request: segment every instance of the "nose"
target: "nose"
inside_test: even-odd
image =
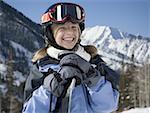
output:
[[[71,34],[73,34],[73,29],[71,27],[67,27],[66,29],[66,33]]]

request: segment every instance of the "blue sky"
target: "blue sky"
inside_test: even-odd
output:
[[[40,19],[41,15],[45,12],[48,7],[54,3],[62,1],[65,2],[73,2],[79,4],[85,9],[86,13],[86,27],[92,27],[97,25],[104,26],[108,26],[116,28],[123,32],[127,32],[135,35],[139,34],[143,36],[150,37],[150,0],[3,0],[21,12],[26,16],[32,20],[37,23],[40,23]]]

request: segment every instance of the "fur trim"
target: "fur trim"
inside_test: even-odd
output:
[[[34,64],[37,60],[41,60],[39,59],[43,58],[48,54],[54,58],[58,59],[58,53],[63,51],[64,50],[60,50],[55,48],[51,46],[47,48],[47,47],[42,48],[37,51],[33,56],[32,61]],[[88,56],[87,59],[88,61],[89,59],[90,58],[88,54],[91,54],[89,55],[93,58],[97,53],[97,50],[95,46],[91,45],[83,45],[85,46],[80,46],[80,48],[76,51],[79,56],[84,57],[85,57],[84,60],[85,58],[86,60],[86,54]],[[55,54],[53,51],[52,53],[53,49],[56,49]],[[56,55],[57,53],[57,57]]]
[[[55,48],[52,46],[49,47],[49,49],[48,47],[46,51],[49,56],[53,58],[58,59],[59,52],[60,53],[65,50],[62,50]]]
[[[88,61],[90,61],[91,57],[91,55],[85,51],[83,47],[79,45],[78,44],[77,50],[73,51],[69,51],[77,54],[78,54],[78,55]],[[51,46],[52,47],[47,48],[47,54],[52,57],[56,59],[58,59],[59,54],[65,52],[63,51],[68,51],[66,50],[60,50],[55,48]]]
[[[80,45],[75,53],[79,55],[81,57],[88,61],[90,61],[91,57],[91,56],[87,51],[86,53],[85,49],[81,46]]]

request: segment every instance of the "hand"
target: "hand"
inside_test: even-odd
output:
[[[45,78],[43,84],[44,88],[45,88],[49,91],[54,95],[57,97],[60,97],[61,96],[65,86],[67,83],[67,81],[66,80],[62,80],[62,77],[61,79],[59,73],[55,72],[54,72],[50,74],[46,77]]]
[[[81,70],[82,73],[88,73],[88,71],[92,68],[91,64],[78,55],[74,53],[72,53],[68,54],[70,53],[63,55],[63,56],[60,61],[60,65],[63,66],[70,66],[75,67]]]
[[[70,66],[62,66],[62,67],[58,72],[63,80],[68,80],[74,78],[76,79],[76,85],[79,85],[81,82],[83,78],[83,76],[80,70],[77,68]]]
[[[81,82],[82,76],[80,70],[76,68],[68,66],[62,66],[60,70],[58,72],[54,72],[48,75],[44,80],[44,87],[50,91],[51,93],[57,97],[64,97],[69,86],[72,80],[72,78],[75,78],[76,80],[76,85],[79,85]]]
[[[62,55],[64,56],[60,58],[62,58],[60,61],[60,65],[63,66],[71,66],[79,69],[80,71],[81,69],[81,73],[79,79],[80,77],[81,82],[86,84],[90,87],[95,85],[99,80],[101,76],[98,70],[94,68],[91,64],[82,58],[78,55],[74,53],[68,53],[64,55]],[[70,72],[72,72],[71,70]]]

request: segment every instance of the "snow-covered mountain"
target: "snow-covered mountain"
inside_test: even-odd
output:
[[[13,60],[14,65],[14,70],[26,74],[28,74],[29,71],[31,66],[31,62],[30,61],[32,56],[35,51],[43,45],[43,41],[41,33],[41,27],[35,23],[18,11],[2,1],[0,3],[0,34],[1,32],[0,39],[0,62],[3,64],[7,64],[9,60]],[[118,29],[107,26],[97,26],[90,28],[86,28],[83,32],[81,37],[82,39],[82,43],[85,44],[90,44],[95,45],[98,49],[99,54],[102,55],[103,59],[111,66],[117,70],[122,62],[127,63],[131,63],[131,60],[135,60],[133,61],[138,64],[142,64],[143,62],[147,62],[147,60],[150,60],[150,39],[142,37],[143,36],[137,36],[119,31]]]
[[[150,63],[150,39],[139,36],[137,36],[119,31],[118,29],[107,26],[96,26],[94,27],[85,29],[85,30],[82,35],[82,43],[85,44],[89,44],[94,45],[98,48],[99,54],[101,54],[104,60],[113,68],[120,68],[118,67],[122,62],[131,64],[134,61],[137,65],[148,61],[148,59]]]
[[[13,73],[12,77],[16,79],[15,84],[17,87],[19,83],[25,81],[25,80],[29,73],[30,69],[32,69],[31,58],[34,52],[39,48],[43,46],[44,39],[43,41],[42,37],[41,26],[35,23],[18,11],[2,1],[0,1],[0,78],[5,77],[7,73],[8,67],[11,63]],[[136,36],[131,34],[125,33],[122,32],[117,29],[107,26],[96,26],[91,28],[87,28],[83,31],[82,38],[82,43],[85,44],[90,44],[95,45],[98,49],[99,53],[108,64],[109,65],[113,67],[111,68],[117,69],[121,67],[122,62],[130,64],[132,59],[137,64],[141,64],[146,61],[150,60],[150,39],[145,38],[140,36]],[[5,89],[6,87],[0,83],[0,92],[2,90],[1,89]]]
[[[44,40],[42,38],[41,31],[41,27],[35,23],[18,11],[2,1],[0,1],[0,62],[2,63],[6,63],[10,61],[8,60],[14,60],[12,61],[16,64],[14,68],[17,70],[24,72],[28,71],[25,69],[27,71],[23,71],[25,67],[21,67],[23,66],[27,67],[30,66],[30,62],[33,52],[34,52],[43,45]]]
[[[6,80],[6,76],[11,72],[14,79],[14,83],[13,84],[17,87],[25,81],[27,76],[29,75],[30,69],[32,69],[31,58],[34,52],[43,45],[44,40],[42,38],[40,25],[39,25],[35,23],[18,11],[7,4],[1,0],[0,3],[0,94],[2,90],[2,92],[5,92],[7,90],[5,82],[5,81],[2,80]],[[11,70],[10,68],[11,66]]]

